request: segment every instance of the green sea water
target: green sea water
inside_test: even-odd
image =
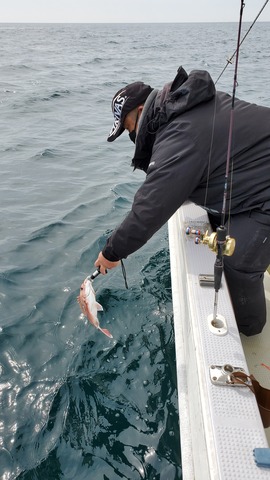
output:
[[[140,250],[125,261],[129,289],[126,290],[120,267],[94,281],[98,301],[105,310],[99,314],[100,324],[111,331],[114,339],[109,339],[93,328],[82,315],[76,299],[82,280],[95,270],[94,262],[107,237],[131,209],[134,194],[144,179],[143,172],[134,172],[130,166],[134,147],[125,135],[112,144],[105,142],[112,124],[110,102],[115,92],[126,84],[140,79],[158,89],[172,80],[180,64],[187,70],[207,69],[216,79],[235,48],[238,24],[75,24],[0,24],[1,77],[0,82],[0,135],[1,191],[0,253],[1,257],[0,292],[0,478],[27,480],[111,480],[126,479],[181,480],[181,458],[169,249],[166,225]],[[269,79],[269,24],[261,23],[256,26],[243,45],[240,58],[238,97],[270,106]],[[229,66],[216,87],[232,93],[233,69]]]

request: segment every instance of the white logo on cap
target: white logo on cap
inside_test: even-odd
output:
[[[121,91],[118,96],[114,99],[113,104],[113,108],[114,118],[115,118],[113,126],[109,134],[109,137],[115,134],[119,128],[121,123],[121,115],[123,107],[128,97],[127,96],[123,96],[124,91],[126,90]]]

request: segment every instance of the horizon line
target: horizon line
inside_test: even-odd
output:
[[[79,21],[75,22],[69,21],[0,21],[0,25],[9,24],[69,24],[71,25],[82,24],[86,25],[91,24],[91,25],[96,24],[155,24],[174,24],[207,23],[238,23],[238,21],[232,20],[226,20],[222,21],[218,20],[207,21],[201,20],[195,20],[191,21],[139,21],[135,22],[127,21],[118,22],[114,21],[101,21],[91,22]],[[269,23],[270,20],[257,20],[256,24],[257,23]],[[249,23],[255,20],[246,20],[241,23]]]

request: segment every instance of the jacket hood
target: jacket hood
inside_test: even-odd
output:
[[[199,70],[193,70],[188,76],[184,68],[180,67],[174,80],[164,86],[157,96],[156,101],[154,123],[153,128],[158,128],[162,125],[168,122],[173,118],[183,113],[204,102],[211,100],[215,94],[215,87],[212,79],[210,75],[207,71]]]
[[[135,167],[146,171],[150,161],[152,149],[156,133],[161,127],[169,122],[174,118],[202,103],[210,101],[215,95],[215,85],[209,73],[203,70],[194,70],[188,75],[183,67],[179,67],[177,74],[173,81],[164,85],[163,89],[159,91],[155,90],[150,94],[148,104],[145,104],[137,136],[135,154],[131,164]]]

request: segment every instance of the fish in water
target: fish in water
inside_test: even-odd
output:
[[[106,329],[101,328],[97,316],[97,311],[103,311],[103,308],[96,300],[95,292],[91,280],[87,277],[82,284],[80,288],[80,293],[77,299],[82,311],[89,321],[93,325],[107,336],[112,339],[113,337],[110,332]]]

